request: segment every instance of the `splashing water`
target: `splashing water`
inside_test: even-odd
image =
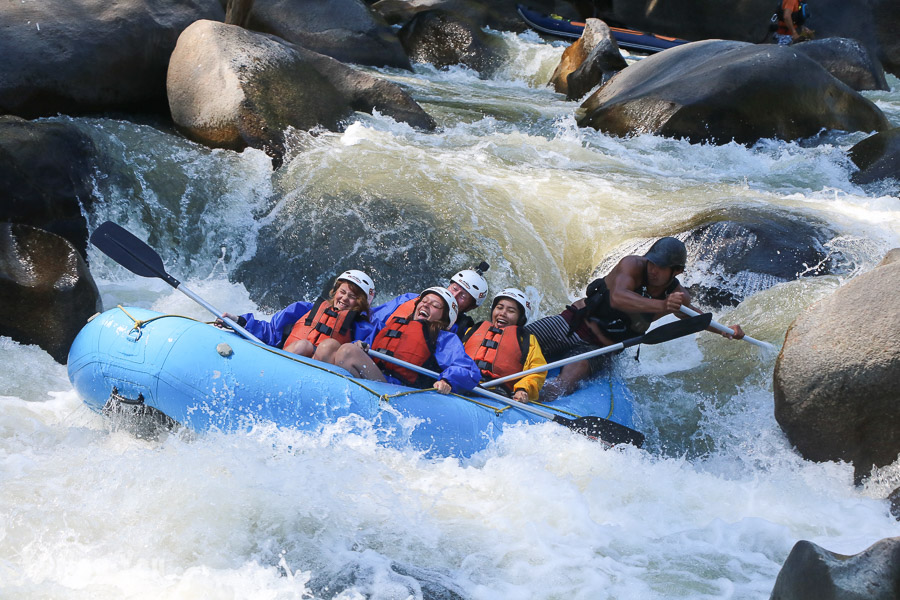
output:
[[[485,598],[767,598],[786,553],[801,538],[849,555],[900,531],[882,498],[900,483],[897,466],[884,467],[862,488],[854,487],[851,465],[807,462],[792,451],[771,411],[773,355],[705,333],[618,356],[613,363],[635,392],[637,424],[648,436],[646,447],[607,449],[551,424],[511,429],[485,451],[468,460],[426,458],[419,452],[382,447],[366,423],[342,421],[308,434],[260,424],[249,432],[141,440],[81,405],[61,367],[40,350],[0,338],[0,382],[0,596],[23,598]],[[748,208],[805,215],[836,232],[829,246],[853,263],[839,275],[800,277],[759,291],[714,318],[724,323],[740,322],[752,336],[780,346],[787,326],[803,309],[878,262],[889,248],[900,245],[900,203],[894,182],[865,188],[852,184],[845,150],[866,135],[833,133],[811,143],[764,141],[751,147],[698,145],[650,136],[619,139],[574,126],[576,105],[544,87],[564,47],[526,35],[501,34],[511,54],[508,66],[488,81],[464,69],[375,72],[405,87],[440,124],[437,133],[420,132],[376,114],[355,116],[341,133],[295,133],[283,168],[274,173],[263,152],[208,150],[154,127],[104,119],[65,119],[91,135],[106,160],[95,183],[101,200],[89,210],[90,227],[111,218],[143,237],[165,258],[167,269],[223,311],[269,313],[290,299],[311,298],[343,267],[366,263],[396,270],[379,289],[380,302],[486,258],[491,287],[530,286],[540,301],[539,314],[552,314],[578,295],[606,257],[624,246],[698,225],[709,211]],[[93,250],[89,257],[106,307],[121,303],[209,319],[199,307],[158,280],[138,279]],[[898,80],[890,78],[892,91],[868,94],[896,125],[900,120]]]

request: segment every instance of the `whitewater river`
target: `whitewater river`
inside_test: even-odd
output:
[[[360,598],[766,599],[789,549],[802,538],[841,553],[856,554],[881,538],[900,535],[883,497],[900,484],[898,466],[885,467],[863,487],[854,487],[851,465],[806,462],[792,450],[773,418],[772,375],[776,355],[705,333],[621,356],[613,364],[637,396],[635,420],[648,437],[645,448],[608,449],[552,424],[513,429],[472,459],[428,459],[413,450],[383,448],[357,424],[341,423],[313,435],[261,425],[246,433],[141,440],[84,407],[68,382],[66,370],[40,349],[0,340],[0,599]],[[812,142],[706,146],[647,136],[621,140],[575,127],[576,106],[544,87],[564,48],[527,35],[504,35],[510,63],[487,81],[465,70],[378,73],[406,88],[440,124],[436,133],[420,132],[377,115],[358,115],[342,133],[297,134],[283,168],[275,173],[263,152],[213,151],[186,141],[163,126],[106,119],[73,119],[94,141],[103,157],[96,184],[100,200],[87,210],[91,228],[110,218],[133,231],[161,252],[168,271],[223,311],[269,313],[291,299],[312,298],[337,271],[364,263],[378,268],[379,301],[430,283],[486,258],[491,285],[526,285],[548,315],[579,294],[605,257],[630,244],[689,229],[714,212],[753,208],[826,224],[835,233],[826,245],[851,265],[839,275],[800,278],[754,294],[716,316],[780,347],[787,327],[803,309],[878,262],[889,248],[900,246],[900,206],[896,187],[862,188],[853,184],[845,150],[867,134],[828,134]],[[160,280],[139,279],[92,250],[89,257],[106,309],[120,303],[209,319],[209,315]],[[900,82],[891,76],[892,92],[866,93],[900,126]]]

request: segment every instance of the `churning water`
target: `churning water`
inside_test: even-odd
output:
[[[793,543],[803,538],[848,555],[900,531],[883,498],[900,483],[897,465],[883,469],[863,487],[854,487],[850,465],[808,463],[794,452],[774,421],[771,378],[775,357],[707,333],[621,356],[613,364],[633,388],[637,423],[649,438],[644,449],[607,449],[551,424],[511,429],[493,446],[470,459],[427,459],[415,451],[384,448],[358,423],[340,422],[312,435],[261,425],[245,433],[139,439],[81,405],[61,367],[40,349],[0,340],[0,598],[373,598],[617,598],[766,598]],[[544,87],[563,49],[530,35],[504,35],[510,61],[489,80],[462,69],[378,73],[404,87],[440,124],[436,133],[420,132],[381,116],[359,115],[340,133],[295,133],[284,167],[276,172],[261,151],[212,151],[158,127],[105,119],[71,119],[92,137],[103,157],[96,184],[100,201],[86,209],[91,226],[113,219],[147,240],[166,260],[167,270],[223,311],[270,313],[294,298],[313,298],[340,270],[362,265],[376,273],[380,301],[442,280],[455,270],[487,259],[491,286],[526,286],[546,315],[578,296],[606,258],[653,237],[685,231],[714,214],[753,210],[826,225],[833,234],[825,246],[845,261],[840,274],[800,277],[751,294],[735,309],[719,309],[717,320],[741,323],[749,334],[780,346],[787,327],[801,310],[876,263],[900,241],[900,204],[895,183],[865,188],[853,184],[845,150],[867,134],[827,133],[812,141],[713,146],[647,136],[619,139],[575,126],[576,107]],[[209,319],[200,308],[159,280],[139,279],[93,250],[89,257],[107,309],[120,303]],[[900,125],[899,80],[889,77],[893,91],[866,94]],[[691,265],[689,283],[713,276],[714,265]]]

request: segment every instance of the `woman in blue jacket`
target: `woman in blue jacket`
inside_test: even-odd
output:
[[[376,330],[375,324],[370,321],[370,306],[375,296],[374,283],[368,275],[359,270],[348,270],[337,277],[328,297],[315,302],[297,301],[278,312],[268,321],[256,319],[252,312],[237,317],[224,313],[266,344],[297,354],[328,362],[341,344],[359,340],[370,341]]]
[[[346,369],[355,377],[421,388],[433,387],[441,393],[458,392],[471,390],[478,384],[481,374],[476,364],[467,354],[459,338],[448,330],[456,320],[458,312],[457,303],[450,291],[442,287],[433,287],[425,290],[420,294],[414,307],[407,315],[392,314],[386,323],[378,322],[379,328],[371,343],[371,349],[439,373],[438,380],[377,358],[373,359],[366,352],[366,343],[358,342],[342,345],[335,355],[333,363]]]

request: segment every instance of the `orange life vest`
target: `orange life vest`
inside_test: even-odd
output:
[[[393,317],[400,317],[405,318],[409,316],[412,312],[420,299],[419,296],[412,298],[401,304],[393,311],[387,321],[389,323]]]
[[[371,345],[371,349],[404,361],[435,371],[441,370],[434,356],[436,345],[436,339],[432,339],[428,325],[425,321],[409,320],[404,317],[391,315],[387,324],[376,336]],[[431,387],[436,378],[418,374],[411,370],[376,358],[374,361],[385,374],[389,374],[411,386],[424,388]]]
[[[522,371],[529,352],[530,340],[530,335],[519,327],[510,325],[502,329],[494,327],[489,321],[483,321],[468,331],[463,340],[466,353],[471,357],[482,372],[483,379],[488,380],[499,378]],[[509,391],[513,392],[515,381],[509,381],[502,385]]]
[[[306,315],[294,324],[282,347],[286,347],[294,341],[307,340],[317,347],[324,339],[332,338],[342,343],[348,343],[352,341],[354,329],[353,325],[360,312],[347,310],[337,311],[325,300],[319,300]]]

